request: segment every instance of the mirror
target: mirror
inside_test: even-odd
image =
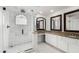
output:
[[[44,21],[42,19],[40,22],[40,29],[44,29]]]
[[[46,28],[46,19],[42,17],[38,17],[36,20],[36,29],[39,30],[45,30]]]
[[[51,16],[50,23],[51,27],[50,25],[51,30],[61,31],[62,27],[61,28],[62,24],[62,16],[60,15],[52,17]]]
[[[64,14],[64,29],[65,31],[78,32],[79,30],[79,10],[73,10],[75,11],[68,12]]]
[[[19,25],[26,25],[27,23],[27,21],[26,16],[22,15],[17,15],[16,18],[16,24]]]
[[[36,27],[38,30],[40,26],[40,22],[38,20],[36,23]]]

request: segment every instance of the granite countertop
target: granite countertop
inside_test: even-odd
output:
[[[48,31],[38,30],[40,31],[35,31],[34,34],[46,33],[58,35],[63,37],[67,37],[77,39],[79,39],[79,33],[75,32],[67,32],[55,31]]]

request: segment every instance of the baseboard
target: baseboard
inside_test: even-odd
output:
[[[28,49],[23,51],[17,52],[20,53],[30,53],[31,50],[33,50],[33,48]]]
[[[53,47],[58,50],[62,52],[62,53],[66,53],[66,52],[50,44],[46,42],[45,41],[46,44],[52,47]]]

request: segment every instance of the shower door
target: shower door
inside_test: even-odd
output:
[[[27,15],[26,17],[28,17],[26,18],[30,20],[27,20],[27,25],[17,25],[16,22],[16,13],[10,13],[7,11],[3,11],[3,18],[2,16],[3,20],[3,27],[2,25],[3,29],[3,52],[6,52],[4,51],[9,52],[18,52],[24,50],[26,50],[32,48],[32,25],[31,16]]]
[[[2,34],[3,38],[2,40],[3,40],[2,44],[2,48],[3,52],[7,50],[9,46],[8,45],[9,40],[8,42],[9,34],[9,13],[7,11],[3,11],[2,14],[2,21],[3,19],[2,24],[3,30],[2,28],[3,36]]]

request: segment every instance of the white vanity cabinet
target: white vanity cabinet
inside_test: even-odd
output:
[[[79,53],[79,40],[78,39],[74,39],[70,38],[69,41],[68,45],[69,43],[69,47],[68,52],[73,53]]]
[[[65,37],[60,36],[52,34],[47,34],[46,32],[46,37],[45,41],[53,46],[54,46],[64,51],[64,52],[75,53],[79,53],[79,40],[77,39]]]
[[[58,41],[58,48],[66,52],[68,51],[68,41],[66,37],[59,36],[57,36],[61,38],[58,39],[57,37]]]
[[[56,48],[58,46],[57,41],[58,39],[55,38],[58,36],[54,35],[51,35],[52,41],[51,42]]]
[[[56,35],[50,34],[46,34],[45,33],[46,37],[45,41],[49,44],[54,45],[52,46],[57,46],[57,40]]]
[[[73,53],[79,53],[79,39],[77,39],[65,37],[60,36],[51,34],[46,34],[46,39],[45,39],[47,43],[48,43],[66,52]]]
[[[68,42],[66,38],[61,36],[50,34],[46,34],[46,42],[62,50],[66,52],[68,51]]]

